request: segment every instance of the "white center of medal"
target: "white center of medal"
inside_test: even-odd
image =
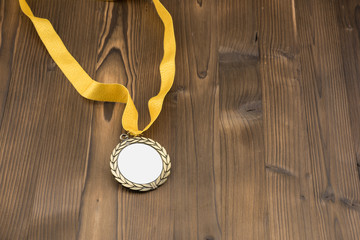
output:
[[[125,178],[134,183],[143,184],[149,183],[155,181],[160,175],[162,171],[163,167],[163,163],[160,155],[155,149],[148,145],[140,143],[134,143],[124,148],[120,153],[118,157],[118,167],[121,173]]]

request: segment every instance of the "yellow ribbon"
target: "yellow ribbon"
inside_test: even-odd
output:
[[[173,84],[175,73],[175,62],[176,46],[172,18],[170,14],[159,0],[153,0],[156,10],[164,25],[164,55],[160,67],[161,85],[159,93],[148,101],[148,106],[151,119],[150,123],[142,130],[138,130],[138,112],[126,87],[120,84],[115,83],[111,84],[100,83],[93,80],[84,70],[69,52],[49,21],[49,20],[34,16],[26,0],[19,0],[20,7],[24,14],[27,15],[34,25],[39,36],[52,58],[80,95],[88,99],[96,101],[113,102],[117,102],[126,103],[122,120],[123,128],[128,131],[131,135],[138,135],[147,130],[157,118],[161,111],[164,99]]]

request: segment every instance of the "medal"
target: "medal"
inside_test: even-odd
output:
[[[135,137],[130,139],[128,135],[124,134],[119,138],[123,141],[118,144],[111,154],[110,161],[110,165],[111,171],[117,181],[124,186],[133,190],[144,191],[152,190],[165,183],[170,173],[171,164],[170,161],[170,157],[167,153],[164,147],[163,147],[158,143],[151,139],[142,137]]]
[[[159,0],[152,0],[156,10],[164,25],[164,55],[160,65],[161,86],[158,94],[150,99],[148,103],[151,122],[142,130],[138,130],[138,113],[129,92],[125,86],[117,83],[101,83],[97,82],[91,78],[69,52],[49,21],[46,19],[34,16],[26,0],[19,0],[20,7],[23,12],[32,22],[39,36],[50,55],[58,66],[81,96],[94,101],[111,102],[118,102],[126,104],[122,119],[122,126],[129,134],[122,134],[120,138],[121,142],[114,149],[110,157],[110,169],[116,180],[123,186],[132,190],[147,191],[155,189],[165,183],[170,173],[171,164],[169,156],[164,147],[155,141],[141,136],[140,135],[150,127],[160,114],[165,96],[169,91],[173,83],[175,74],[175,60],[176,46],[172,18],[170,14]]]

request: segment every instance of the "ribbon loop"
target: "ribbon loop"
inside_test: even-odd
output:
[[[164,25],[164,54],[160,66],[161,85],[159,93],[148,101],[148,105],[151,121],[143,130],[138,130],[138,112],[129,93],[127,88],[121,84],[113,83],[109,84],[96,82],[91,78],[69,52],[49,21],[49,20],[34,16],[26,0],[19,0],[20,7],[23,12],[32,22],[39,36],[46,48],[52,58],[80,95],[88,99],[96,101],[127,103],[123,114],[122,121],[123,128],[132,135],[139,135],[148,129],[158,117],[162,109],[163,102],[166,95],[172,86],[175,75],[175,63],[176,45],[172,18],[170,14],[159,0],[153,0],[156,10]]]

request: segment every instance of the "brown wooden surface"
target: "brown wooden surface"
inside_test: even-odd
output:
[[[143,194],[128,191],[115,182],[109,168],[109,157],[122,132],[121,119],[124,106],[120,104],[91,102],[79,96],[46,52],[29,20],[19,12],[18,0],[0,0],[0,239],[121,239],[128,240],[145,239],[228,240],[249,239],[360,239],[360,0],[222,0],[216,1],[194,0],[162,0],[173,16],[177,41],[177,72],[174,86],[166,99],[161,116],[145,135],[156,140],[166,147],[172,158],[172,173],[167,183],[156,191]],[[158,66],[162,56],[162,24],[149,0],[126,0],[111,2],[88,0],[28,0],[36,15],[49,18],[68,48],[88,73],[98,81],[123,83],[129,88],[141,115],[141,127],[147,122],[147,100],[158,91],[160,84]]]

